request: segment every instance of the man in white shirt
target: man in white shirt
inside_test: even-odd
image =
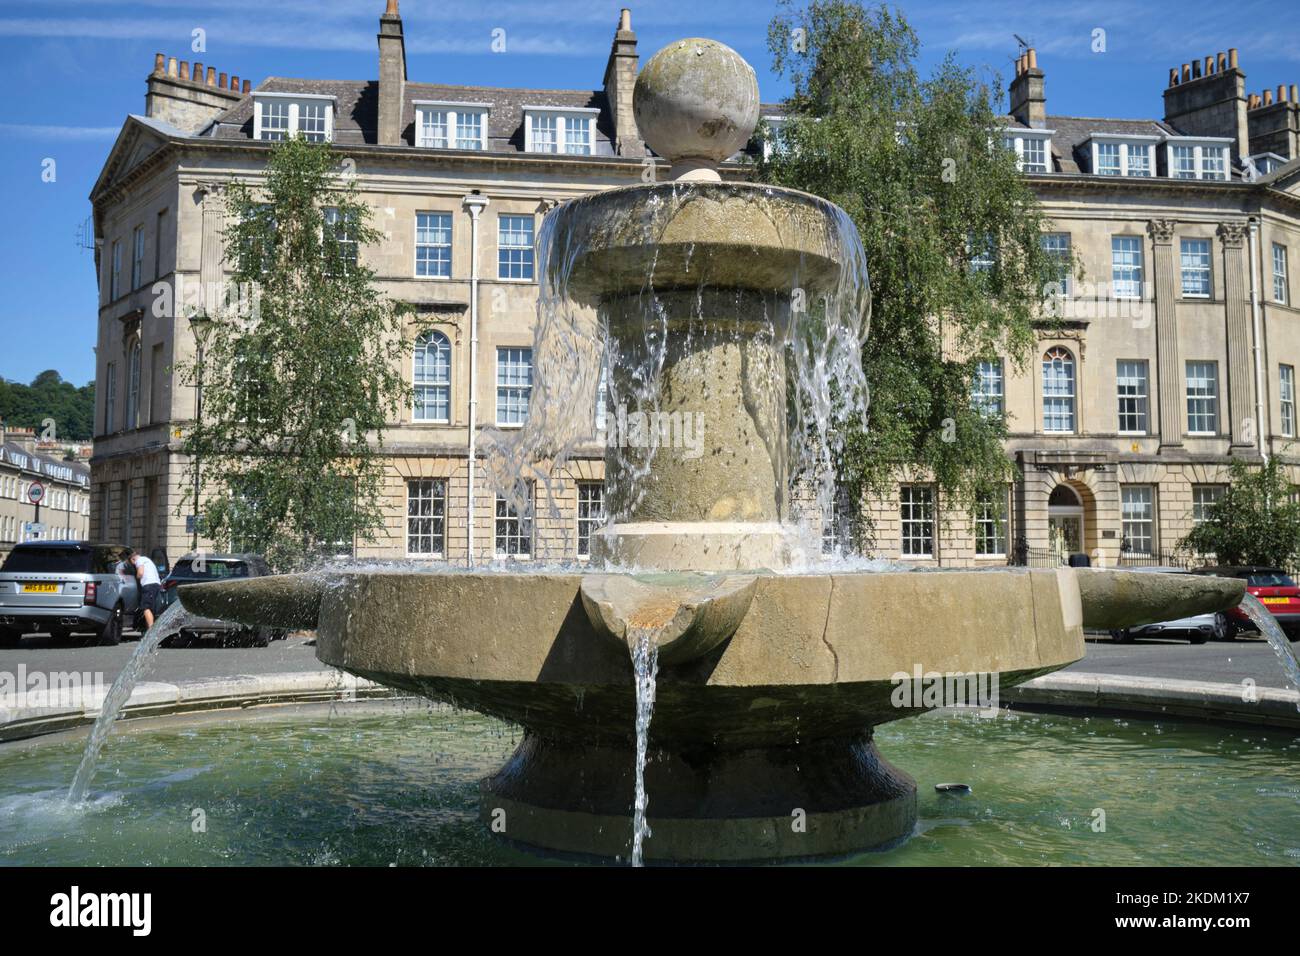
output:
[[[156,564],[149,558],[131,550],[126,558],[134,568],[134,574],[140,586],[140,606],[144,613],[146,628],[150,628],[154,625],[155,615],[159,612],[161,601],[161,580]]]

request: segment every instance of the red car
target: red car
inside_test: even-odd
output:
[[[1300,589],[1293,578],[1284,570],[1272,567],[1254,566],[1220,566],[1199,569],[1194,573],[1246,579],[1248,592],[1260,600],[1274,616],[1291,641],[1300,639]],[[1255,626],[1239,606],[1227,611],[1233,633],[1246,630],[1255,630]]]

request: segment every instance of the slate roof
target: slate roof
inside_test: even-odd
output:
[[[70,472],[73,483],[88,486],[91,469],[85,463],[59,460],[48,456],[27,451],[19,444],[12,442],[2,442],[0,446],[0,464],[17,467],[27,472],[38,475],[44,479],[65,482],[69,480],[66,476]]]
[[[1053,130],[1052,143],[1055,171],[1066,173],[1091,174],[1091,151],[1088,144],[1092,134],[1134,135],[1162,137],[1186,135],[1181,130],[1161,120],[1147,119],[1127,119],[1047,115],[1044,128]],[[1010,116],[1005,116],[1006,128],[1031,129],[1028,125]],[[1233,169],[1233,179],[1239,178],[1240,171]]]
[[[613,156],[612,120],[606,95],[602,90],[566,90],[516,89],[407,82],[405,89],[402,137],[405,146],[415,146],[415,101],[422,100],[489,104],[488,151],[522,152],[524,148],[523,112],[525,106],[598,109],[595,155]],[[377,143],[378,81],[346,81],[308,80],[273,77],[264,81],[252,92],[325,95],[336,97],[335,129],[334,142],[344,145],[373,145]],[[251,140],[253,135],[253,97],[251,93],[215,120],[203,135],[220,139]]]

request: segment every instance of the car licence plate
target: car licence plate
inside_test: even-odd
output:
[[[30,584],[24,584],[22,589],[24,593],[58,593],[59,587],[57,584],[49,583],[34,583]]]
[[[1290,604],[1291,599],[1287,597],[1266,597],[1261,599],[1263,604],[1267,605]]]

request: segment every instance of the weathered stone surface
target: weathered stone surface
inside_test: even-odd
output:
[[[1084,611],[1084,626],[1096,629],[1114,629],[1135,626],[1225,610],[1239,604],[1245,593],[1244,580],[1203,575],[1168,574],[1090,569],[1079,569],[1077,573]]]

